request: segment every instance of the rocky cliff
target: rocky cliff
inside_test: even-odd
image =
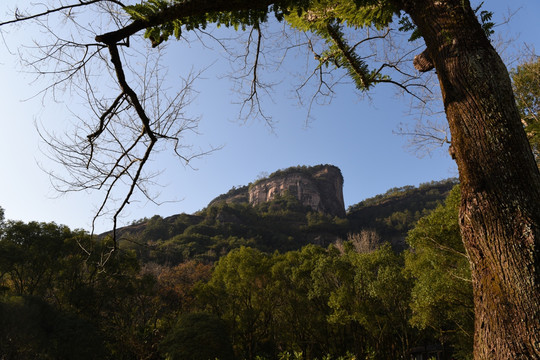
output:
[[[253,184],[249,188],[249,202],[254,205],[270,201],[278,195],[282,195],[286,193],[294,196],[303,204],[310,207],[315,211],[324,213],[335,216],[345,217],[345,211],[343,195],[343,177],[339,168],[331,165],[321,165],[312,167],[295,167],[279,171],[271,175],[269,178],[260,180]]]
[[[252,205],[256,205],[270,201],[279,195],[289,194],[296,197],[302,204],[308,206],[315,211],[325,213],[333,216],[346,217],[343,195],[343,177],[339,168],[331,165],[319,165],[314,167],[299,166],[277,171],[269,176],[245,187],[234,189],[212,201],[210,205],[220,201],[235,202],[246,200]]]

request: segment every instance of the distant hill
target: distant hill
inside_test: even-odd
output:
[[[404,238],[417,220],[443,202],[450,190],[458,182],[454,179],[423,184],[418,187],[410,186],[391,189],[385,193],[363,201],[344,210],[342,190],[343,178],[339,169],[330,165],[320,165],[313,167],[295,167],[278,171],[266,178],[230,191],[217,197],[204,209],[194,214],[181,214],[163,218],[157,215],[118,230],[121,248],[135,250],[143,261],[171,265],[190,259],[212,262],[232,249],[245,245],[267,252],[296,250],[309,243],[323,246],[368,231],[381,242],[389,241],[398,251],[405,248]]]
[[[369,198],[349,207],[347,211],[347,217],[351,231],[355,232],[365,229],[373,229],[383,238],[398,247],[405,247],[404,239],[407,233],[421,217],[426,215],[444,201],[453,187],[458,184],[458,180],[454,178],[422,184],[418,186],[407,186],[389,189],[386,193]]]

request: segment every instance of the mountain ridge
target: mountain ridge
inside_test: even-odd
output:
[[[406,248],[405,236],[420,217],[424,216],[444,201],[451,188],[457,183],[456,178],[423,184],[417,187],[409,186],[391,189],[385,193],[352,205],[343,217],[320,210],[304,198],[285,186],[281,192],[272,192],[272,196],[266,201],[249,203],[249,190],[265,184],[268,177],[255,183],[233,189],[217,197],[205,208],[193,214],[178,214],[166,217],[156,215],[148,219],[143,219],[128,226],[116,230],[122,248],[135,250],[143,261],[164,264],[175,264],[191,259],[212,263],[233,249],[242,246],[252,247],[267,252],[296,250],[308,244],[324,246],[364,233],[369,233],[380,242],[389,242],[397,252]],[[297,167],[278,171],[271,179],[291,179],[290,175],[299,173]],[[300,172],[318,172],[308,167],[300,167]],[[341,176],[341,171],[332,174],[331,179]],[[330,168],[323,164],[318,170]],[[333,198],[340,197],[334,193]],[[267,185],[266,190],[273,188]]]

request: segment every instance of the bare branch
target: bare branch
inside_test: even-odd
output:
[[[394,132],[398,135],[405,136],[408,138],[408,148],[419,157],[429,154],[435,149],[451,144],[450,133],[447,123],[430,119],[425,120],[419,119],[412,129],[406,124],[401,124],[397,131]]]
[[[117,12],[124,4],[116,0],[81,0],[68,5],[62,5],[31,15],[16,15],[15,21],[0,23],[0,26],[20,21],[34,21],[52,37],[53,41],[44,45],[36,44],[30,50],[37,54],[25,64],[39,76],[52,76],[53,80],[40,94],[65,90],[81,95],[86,100],[89,114],[73,111],[79,123],[74,134],[57,136],[44,131],[39,132],[52,151],[52,158],[66,167],[68,175],[51,174],[56,188],[64,192],[87,190],[99,190],[104,193],[93,221],[107,213],[111,202],[119,206],[111,212],[115,230],[120,214],[130,202],[136,193],[154,201],[146,186],[159,172],[149,173],[146,169],[154,153],[159,153],[162,144],[171,146],[175,156],[184,164],[190,167],[190,161],[215,149],[193,153],[184,138],[185,132],[197,132],[198,120],[185,115],[185,109],[191,101],[191,88],[197,75],[186,78],[181,89],[169,97],[162,85],[164,74],[157,61],[150,61],[148,53],[140,52],[133,45],[142,39],[135,35],[140,31],[166,24],[174,20],[184,20],[187,28],[193,25],[198,42],[204,37],[214,40],[232,57],[234,53],[225,46],[225,42],[193,24],[188,24],[190,19],[223,11],[254,11],[265,15],[270,4],[280,4],[273,1],[225,0],[207,0],[172,2],[152,15],[134,20]],[[373,83],[389,83],[414,96],[415,77],[400,65],[408,59],[404,55],[394,60],[377,58],[379,53],[373,44],[391,38],[392,30],[362,30],[362,37],[328,27],[329,37],[323,39],[336,43],[331,49],[336,53],[318,51],[307,34],[297,43],[284,48],[279,44],[284,54],[278,62],[265,51],[267,29],[255,21],[247,36],[245,52],[232,60],[242,63],[234,78],[245,90],[240,112],[246,118],[257,116],[262,118],[271,126],[271,119],[263,110],[264,103],[271,99],[270,92],[275,84],[265,82],[262,71],[269,63],[281,63],[291,49],[307,48],[309,56],[314,55],[317,61],[296,89],[299,99],[309,84],[315,90],[309,100],[308,119],[313,105],[331,102],[335,87],[345,83],[346,73],[342,71],[348,62],[366,89]],[[109,14],[109,24],[114,23],[116,30],[105,32],[90,25],[83,26],[71,13],[71,9],[96,4],[93,8]],[[74,34],[63,36],[48,21],[50,15],[65,12],[64,22],[95,41],[79,42]],[[385,76],[382,71],[396,74],[406,80],[398,81]],[[108,87],[99,80],[115,78],[114,86]],[[369,62],[370,71],[356,66],[355,58],[361,64]],[[125,195],[118,199],[114,198],[114,189],[121,189]],[[146,55],[144,67],[133,64]],[[159,57],[160,48],[152,50]]]
[[[159,55],[145,58],[142,62],[144,68],[142,72],[121,60],[120,49],[116,45],[109,47],[111,61],[106,61],[113,65],[111,74],[116,77],[119,90],[114,97],[104,96],[90,82],[89,74],[84,71],[85,81],[79,89],[85,96],[96,121],[95,125],[83,115],[74,113],[78,124],[74,135],[66,134],[59,136],[40,129],[40,135],[51,151],[50,158],[64,166],[69,175],[50,174],[56,189],[62,193],[85,190],[103,191],[103,196],[92,221],[92,234],[97,219],[108,212],[109,204],[119,202],[112,214],[113,226],[113,244],[117,247],[117,240],[115,232],[120,214],[130,202],[136,192],[141,194],[149,200],[155,202],[155,198],[144,185],[160,173],[148,174],[145,168],[153,153],[159,152],[157,146],[159,140],[172,144],[173,153],[186,165],[193,159],[216,150],[212,149],[193,153],[183,138],[185,132],[196,132],[199,119],[186,116],[185,109],[192,102],[191,90],[200,73],[190,74],[182,83],[179,91],[170,98],[161,84],[165,76],[159,64]],[[126,71],[139,75],[138,81],[130,80],[136,87],[128,83]],[[125,195],[119,200],[112,197],[119,191],[125,188]]]
[[[114,115],[124,99],[124,95],[123,91],[114,101],[112,105],[100,116],[99,126],[97,130],[87,136],[89,142],[91,147],[90,151],[90,155],[88,160],[87,167],[88,168],[92,160],[94,152],[94,143],[95,139],[101,135],[105,129],[107,125],[107,121]]]
[[[0,27],[6,25],[32,20],[47,16],[56,13],[62,12],[67,10],[70,11],[76,8],[91,5],[93,4],[106,2],[113,3],[122,7],[126,6],[119,1],[115,0],[79,0],[79,2],[77,3],[67,5],[63,5],[43,11],[38,13],[27,15],[22,14],[18,8],[15,9],[14,14],[14,19],[0,22]]]
[[[257,27],[253,27],[250,33],[245,60],[247,64],[247,57],[249,53],[249,45],[251,42],[253,32],[257,32],[257,40],[253,64],[248,73],[252,73],[252,78],[250,87],[250,91],[248,95],[244,100],[240,111],[242,111],[246,105],[250,108],[246,117],[247,118],[255,112],[262,116],[268,124],[271,124],[271,118],[264,114],[262,108],[258,90],[264,86],[261,82],[258,76],[258,71],[261,52],[261,47],[262,35],[260,29]]]
[[[272,118],[264,112],[263,101],[272,100],[272,96],[271,91],[276,84],[263,81],[260,75],[260,71],[267,62],[265,54],[263,50],[263,36],[262,29],[258,26],[254,26],[250,30],[245,41],[245,51],[241,54],[235,56],[231,56],[229,60],[235,65],[240,64],[233,69],[233,74],[229,75],[235,84],[235,92],[241,95],[241,99],[239,102],[240,108],[239,113],[239,117],[245,121],[249,119],[259,117],[263,119],[270,128],[272,128]]]

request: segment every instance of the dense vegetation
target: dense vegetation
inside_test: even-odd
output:
[[[347,219],[333,219],[309,212],[290,197],[282,197],[271,203],[251,209],[245,204],[221,204],[191,216],[183,214],[173,219],[154,217],[147,222],[136,243],[125,240],[120,252],[111,253],[107,238],[97,241],[84,232],[51,223],[2,221],[0,237],[0,351],[6,359],[194,359],[392,359],[407,358],[424,345],[436,345],[441,354],[459,359],[469,359],[472,348],[472,297],[467,260],[460,240],[457,216],[459,192],[456,188],[445,203],[421,219],[408,236],[410,250],[399,252],[367,230],[347,236]],[[331,244],[320,245],[303,243],[313,233],[334,235]],[[396,195],[394,190],[377,200]]]
[[[540,57],[538,56],[518,66],[511,71],[513,89],[516,99],[517,104],[527,136],[538,165],[540,166]]]
[[[398,250],[402,250],[404,244],[402,240],[420,218],[425,216],[440,204],[450,191],[458,182],[454,177],[450,179],[421,184],[419,187],[407,186],[389,189],[386,193],[367,199],[349,207],[347,217],[350,223],[351,230],[356,232],[366,228],[371,228],[388,241],[394,240],[393,244]]]

